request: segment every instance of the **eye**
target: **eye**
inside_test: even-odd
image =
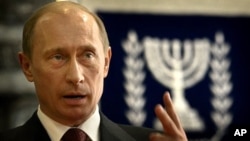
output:
[[[88,59],[90,59],[94,57],[94,53],[90,51],[88,51],[84,53],[84,57]]]
[[[58,61],[63,60],[65,59],[63,55],[59,54],[56,54],[52,56],[53,59]]]

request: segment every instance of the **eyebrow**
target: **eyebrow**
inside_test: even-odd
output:
[[[44,51],[44,55],[46,56],[56,52],[60,53],[63,52],[61,53],[65,52],[65,49],[62,47],[58,47],[54,48],[51,48]]]
[[[60,46],[54,48],[50,48],[44,51],[44,55],[47,56],[53,53],[63,53],[68,52],[66,51],[70,49],[69,48],[65,48]],[[98,48],[90,44],[87,45],[82,46],[78,46],[80,47],[76,50],[83,50],[81,51],[87,50],[91,50],[96,51],[97,49]]]

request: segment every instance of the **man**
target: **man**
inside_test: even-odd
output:
[[[98,104],[103,91],[103,82],[108,73],[111,56],[111,49],[103,23],[97,16],[89,11],[84,7],[76,3],[64,1],[59,2],[53,2],[44,6],[34,13],[25,24],[23,34],[23,51],[19,53],[19,60],[23,71],[28,81],[34,82],[39,103],[38,111],[22,126],[0,134],[0,141],[24,140],[22,141],[44,141],[49,140],[56,141],[63,140],[62,137],[67,130],[73,127],[83,130],[91,141],[144,141],[148,140],[155,141],[159,140],[178,141],[187,140],[185,133],[174,110],[168,92],[163,97],[166,109],[159,105],[156,106],[155,111],[164,128],[164,133],[158,133],[151,129],[122,125],[114,123],[108,119],[99,111]]]

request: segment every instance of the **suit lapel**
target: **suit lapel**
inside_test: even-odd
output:
[[[111,121],[101,113],[100,112],[101,120],[100,129],[101,141],[134,141],[136,140],[132,137],[126,132],[118,126],[118,125]]]
[[[24,129],[26,134],[23,135],[27,137],[27,140],[26,141],[30,140],[35,141],[33,140],[38,141],[50,141],[50,139],[45,129],[38,118],[37,113],[36,111],[31,118],[24,124],[23,129]]]

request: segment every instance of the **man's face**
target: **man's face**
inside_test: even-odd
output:
[[[29,81],[33,81],[36,88],[36,92],[40,103],[41,110],[50,117],[60,123],[72,126],[77,125],[86,120],[94,111],[99,101],[103,91],[103,79],[107,76],[111,54],[111,48],[104,52],[104,48],[100,38],[99,30],[97,25],[93,18],[89,14],[82,12],[65,11],[63,16],[58,14],[50,13],[43,16],[38,22],[35,28],[32,55],[31,59],[28,59],[22,55],[19,55],[22,60],[27,59],[26,67],[23,67],[24,71],[31,73],[26,76]]]

